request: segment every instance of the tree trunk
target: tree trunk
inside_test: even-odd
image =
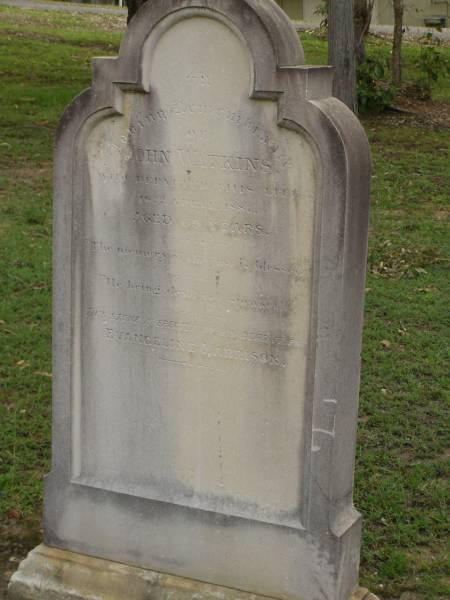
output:
[[[404,0],[393,0],[394,12],[394,32],[392,56],[392,79],[395,84],[400,85],[402,80],[401,50],[402,45],[403,33]]]
[[[126,0],[127,8],[128,8],[127,23],[128,24],[132,18],[143,4],[144,4],[146,0]]]
[[[364,63],[366,59],[365,48],[365,39],[369,31],[373,12],[374,0],[354,0],[354,15],[355,37],[355,53],[357,65],[358,66]]]
[[[333,87],[333,95],[338,98],[348,106],[353,112],[357,112],[356,70],[355,57],[354,23],[353,16],[353,0],[329,0],[328,38],[329,42],[328,61],[335,69],[335,73]]]

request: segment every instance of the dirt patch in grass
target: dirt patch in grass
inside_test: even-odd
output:
[[[395,113],[391,112],[388,117],[390,121],[395,121],[398,123],[403,123],[407,120],[409,124],[414,124],[414,122],[422,126],[439,129],[444,128],[450,128],[450,104],[440,101],[434,101],[430,100],[424,101],[412,98],[404,94],[399,94],[395,100],[395,106],[399,108],[402,112]]]
[[[41,190],[46,188],[51,180],[53,168],[52,163],[47,161],[35,167],[25,166],[15,166],[12,161],[5,164],[3,168],[3,172],[7,171],[7,175],[4,175],[5,185],[2,189],[0,185],[0,196],[10,197],[12,193],[11,182],[20,182],[36,190]]]
[[[47,161],[42,163],[40,167],[33,168],[29,167],[21,167],[14,170],[14,175],[19,178],[23,181],[32,182],[37,181],[41,181],[43,177],[50,177],[52,172],[53,164],[51,161]]]
[[[42,528],[40,519],[36,517],[32,517],[25,519],[17,518],[10,516],[4,516],[0,521],[0,599],[7,598],[7,587],[9,579],[28,552],[42,542]]]
[[[0,14],[0,22],[24,26],[30,26],[34,27],[39,26],[49,29],[56,29],[62,26],[69,26],[73,29],[84,29],[87,27],[93,30],[111,32],[124,31],[126,27],[126,15],[119,13],[117,15],[109,14],[104,14],[84,13],[75,15],[66,13],[58,14],[53,11],[20,9],[1,7]]]
[[[110,51],[111,49],[115,48],[115,44],[111,43],[103,43],[99,40],[92,41],[88,40],[79,40],[75,43],[72,39],[68,39],[60,35],[56,35],[45,33],[41,33],[36,31],[32,32],[31,31],[23,32],[5,29],[2,34],[14,37],[20,39],[25,39],[29,40],[31,39],[47,43],[51,43],[66,44],[70,46],[89,48],[93,48]]]
[[[439,211],[435,211],[435,216],[436,220],[441,221],[446,221],[450,219],[450,211],[444,210],[437,210]]]

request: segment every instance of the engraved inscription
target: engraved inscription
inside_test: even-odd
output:
[[[139,163],[146,163],[163,166],[177,164],[183,168],[190,168],[209,169],[223,171],[234,171],[246,173],[270,173],[274,168],[274,164],[269,159],[254,157],[245,157],[237,155],[228,156],[221,154],[208,154],[198,149],[190,148],[191,149],[182,148],[175,150],[163,150],[139,147],[132,147],[132,158]],[[282,169],[290,166],[290,161],[287,159],[279,165]]]
[[[80,225],[75,234],[77,250],[75,268],[79,282],[75,311],[82,332],[74,350],[79,357],[81,375],[74,372],[74,394],[79,407],[80,450],[74,477],[89,484],[204,510],[300,527],[300,505],[304,467],[306,387],[312,306],[313,254],[316,202],[314,153],[303,133],[279,126],[277,101],[252,97],[252,72],[248,51],[233,31],[222,23],[195,17],[175,23],[144,56],[150,92],[121,91],[121,113],[98,118],[90,127],[85,151],[81,149],[79,159],[87,164],[86,177],[80,180]],[[299,476],[286,480],[286,470]],[[183,39],[196,40],[185,49]],[[167,77],[167,64],[171,64],[171,77]],[[211,34],[220,44],[211,43]]]
[[[311,268],[311,260],[302,257],[293,258],[292,262],[284,264],[275,264],[270,262],[265,258],[260,258],[238,257],[233,261],[225,257],[214,254],[214,248],[208,256],[201,250],[196,254],[170,252],[164,249],[151,249],[131,248],[109,244],[98,240],[86,239],[87,252],[93,254],[100,253],[125,258],[131,256],[151,261],[156,264],[168,267],[176,262],[203,266],[210,271],[215,271],[219,269],[235,270],[258,274],[265,273],[271,273],[288,277],[295,282],[299,282],[306,277]],[[203,247],[204,242],[200,242]]]
[[[200,85],[202,87],[208,87],[211,85],[209,76],[207,73],[192,71],[191,71],[186,75],[186,79],[190,82]]]

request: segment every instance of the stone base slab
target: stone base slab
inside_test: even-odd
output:
[[[175,576],[167,575],[144,569],[138,568],[40,545],[32,551],[20,565],[18,570],[12,577],[9,584],[8,600],[234,600],[268,600],[267,596],[262,596]],[[365,588],[360,588],[355,591],[350,600],[379,600]]]

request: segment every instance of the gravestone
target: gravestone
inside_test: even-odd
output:
[[[55,175],[53,465],[45,484],[45,544],[30,554],[10,583],[11,598],[140,598],[179,596],[203,598],[255,597],[251,594],[294,600],[348,600],[357,587],[361,520],[352,503],[369,189],[369,152],[365,135],[355,116],[331,95],[332,71],[326,67],[306,67],[297,35],[281,9],[271,0],[149,0],[127,29],[118,58],[95,59],[93,85],[67,108],[57,133]]]

